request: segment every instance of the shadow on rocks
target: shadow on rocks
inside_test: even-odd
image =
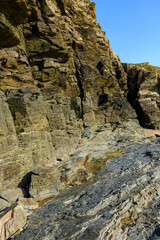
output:
[[[29,198],[32,197],[29,192],[31,181],[32,174],[33,175],[38,175],[31,171],[32,172],[30,172],[25,175],[24,176],[23,178],[18,185],[18,189],[19,187],[23,192],[23,194],[25,198]]]

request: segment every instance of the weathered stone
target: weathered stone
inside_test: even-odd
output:
[[[122,150],[129,144],[131,144],[135,142],[142,141],[145,139],[147,141],[144,129],[143,128],[139,126],[139,124],[137,120],[127,120],[129,121],[125,121],[117,123],[108,123],[108,124],[89,127],[84,129],[81,140],[75,152],[73,152],[67,160],[66,162],[68,162],[72,164],[78,163],[80,161],[84,159],[84,163],[91,160],[96,159],[106,159],[106,152],[113,152],[117,151]]]
[[[113,122],[136,117],[135,113],[124,97],[127,90],[127,86],[126,75],[116,54],[111,49],[108,42],[96,21],[94,4],[89,1],[82,2],[76,0],[73,5],[66,1],[61,4],[49,1],[42,1],[38,21],[35,25],[30,25],[28,23],[25,27],[26,31],[25,37],[27,46],[27,50],[30,61],[33,66],[33,75],[36,80],[44,84],[36,83],[44,89],[52,89],[53,92],[65,93],[71,100],[78,96],[80,97],[81,104],[73,109],[83,120],[85,125],[90,126],[96,124],[101,124],[112,121]],[[35,35],[31,39],[33,26],[39,35]],[[47,21],[43,19],[41,10],[45,11]],[[63,12],[65,12],[66,17],[63,19]],[[72,8],[72,14],[70,14],[69,8]],[[44,39],[44,31],[47,38]],[[111,113],[107,116],[106,111]],[[116,109],[117,102],[119,105]],[[52,17],[56,14],[56,18]],[[92,83],[96,81],[96,85]],[[78,22],[80,25],[77,27]],[[52,36],[54,33],[54,39]],[[90,117],[92,114],[92,120]],[[37,65],[39,70],[37,70]]]
[[[7,155],[6,152],[9,154],[9,152],[15,152],[17,149],[18,142],[15,130],[14,121],[13,123],[13,118],[9,109],[5,95],[1,92],[0,93],[0,113],[1,111],[0,120],[0,137],[1,135],[0,142],[0,156]]]
[[[3,212],[0,216],[1,217],[0,220],[0,227],[1,227],[6,223],[12,218],[12,209],[7,210],[3,215]]]
[[[12,23],[17,24],[15,25],[21,24],[25,22],[29,19],[32,20],[30,19],[34,16],[35,19],[36,15],[36,5],[35,0],[16,0],[13,2],[9,0],[6,0],[5,2],[2,0],[0,0],[0,6],[1,12],[3,12]],[[13,12],[13,8],[15,8],[14,14]]]
[[[63,160],[67,158],[68,154],[70,154],[77,147],[79,140],[81,136],[81,132],[83,127],[83,123],[79,116],[77,117],[78,114],[75,109],[76,107],[78,112],[81,107],[80,102],[80,97],[75,97],[74,102],[68,97],[64,96],[60,94],[54,94],[51,92],[44,92],[43,95],[46,102],[46,113],[52,138],[52,142],[54,147],[57,159],[59,159]]]
[[[33,210],[37,208],[39,207],[37,206],[39,206],[37,201],[34,200],[36,199],[30,198],[21,198],[23,199],[19,200],[19,204],[21,204],[22,205],[24,209],[29,210]]]
[[[7,100],[3,93],[1,94],[0,107],[2,113],[0,116],[0,132],[1,136],[0,145],[0,158],[1,156],[0,165],[0,181],[0,189],[16,188],[19,184],[24,176],[28,173],[32,171],[35,167],[42,166],[51,166],[55,164],[55,160],[56,158],[52,144],[52,140],[50,132],[48,130],[49,127],[45,111],[45,104],[42,96],[37,88],[23,88],[25,89],[11,90],[6,91]]]
[[[61,185],[62,190],[66,189],[66,188],[78,185],[89,180],[92,176],[92,174],[87,171],[83,165],[83,161],[80,162],[80,161],[75,164],[62,165],[61,170]]]
[[[12,205],[7,201],[2,198],[0,198],[0,212],[4,210],[8,207]]]
[[[27,89],[15,90],[11,90],[7,94],[8,101],[11,111],[14,116],[14,120],[17,134],[19,135],[19,139],[21,143],[21,148],[26,152],[31,150],[32,158],[33,162],[32,163],[34,167],[41,165],[45,160],[45,165],[53,165],[55,160],[54,152],[51,141],[51,136],[47,130],[48,126],[48,122],[46,118],[45,111],[45,106],[43,102],[42,97],[38,89],[32,88],[25,88]]]
[[[4,199],[10,203],[13,203],[17,201],[19,197],[23,197],[23,193],[21,189],[19,188],[15,189],[10,189],[0,192],[0,197]]]
[[[13,219],[12,224],[10,223],[9,222],[7,226],[9,233],[10,231],[10,235],[12,235],[18,231],[19,230],[20,230],[25,226],[27,218],[26,215],[24,208],[20,205],[18,205],[14,208],[13,213]]]
[[[0,47],[9,47],[19,44],[20,41],[19,36],[18,30],[8,21],[4,14],[0,13],[0,36],[1,34],[0,43]]]
[[[0,0],[0,89],[4,92],[0,92],[0,191],[8,189],[21,188],[25,197],[34,196],[38,201],[55,196],[62,190],[72,186],[79,185],[72,189],[50,204],[47,210],[39,210],[36,216],[31,217],[28,228],[24,234],[24,239],[54,238],[59,239],[138,239],[147,233],[150,238],[154,238],[156,234],[156,228],[153,222],[156,223],[157,197],[159,193],[159,158],[158,145],[141,144],[128,150],[124,150],[128,144],[132,144],[137,141],[155,141],[155,134],[144,131],[139,125],[136,113],[142,126],[153,128],[160,128],[159,109],[160,105],[159,92],[159,69],[146,64],[139,66],[121,64],[120,60],[110,47],[109,43],[99,25],[96,21],[95,4],[88,0],[61,0],[57,1],[45,0],[21,0],[7,1]],[[23,226],[26,218],[21,206],[10,212],[1,228],[2,236],[8,237]],[[138,237],[139,227],[148,219],[145,215],[145,210],[149,212],[147,205],[152,199],[151,206],[153,218],[151,231],[142,228],[142,232]],[[21,202],[26,205],[33,202],[25,199]],[[120,156],[125,151],[123,157],[110,160],[111,157]],[[90,169],[87,164],[94,164]],[[14,217],[19,219],[14,221]]]
[[[22,206],[15,204],[13,205],[0,214],[0,240],[5,240],[9,238],[15,233],[19,230],[21,230],[24,226],[26,223],[26,214]]]
[[[51,168],[42,168],[34,169],[32,175],[31,174],[31,179],[29,191],[30,195],[36,199],[38,201],[52,197],[58,194],[59,193],[60,185],[60,175],[59,170],[55,167]]]
[[[34,213],[29,220],[27,228],[18,236],[13,239],[21,239],[25,240],[30,239],[44,239],[48,238],[67,239],[89,239],[114,240],[118,239],[123,240],[136,240],[141,239],[145,240],[150,239],[158,239],[159,225],[159,204],[160,200],[159,193],[159,188],[160,146],[159,139],[157,143],[146,143],[134,144],[126,149],[123,156],[109,159],[104,167],[97,173],[96,177],[91,181],[70,189],[60,195],[57,199],[53,200]]]
[[[14,154],[2,156],[3,162],[0,186],[2,189],[6,188],[17,187],[25,175],[29,173],[35,168],[39,166],[50,166],[56,163],[56,159],[61,160],[65,160],[68,156],[76,148],[81,137],[81,132],[84,126],[91,126],[108,122],[113,122],[136,117],[135,113],[125,98],[125,91],[127,91],[127,86],[126,75],[117,56],[111,49],[108,41],[96,21],[94,4],[89,1],[82,2],[76,1],[72,4],[67,1],[58,4],[54,1],[45,1],[37,2],[29,0],[15,1],[16,10],[13,15],[11,7],[12,3],[8,0],[4,2],[0,1],[1,10],[8,23],[17,30],[19,37],[19,44],[14,47],[6,48],[0,50],[0,87],[4,90],[7,97],[7,107],[9,106],[14,121],[13,124],[14,131],[16,130],[14,138],[17,148]],[[70,14],[69,8],[74,8],[73,14]],[[3,149],[6,143],[6,136],[3,140]],[[18,24],[24,24],[23,31],[21,26]],[[6,146],[3,152],[6,152]],[[41,92],[37,87],[41,88]]]
[[[160,125],[160,103],[159,105],[160,99],[159,92],[160,72],[160,68],[149,65],[149,63],[143,63],[141,64],[124,64],[124,68],[128,75],[128,84],[129,90],[128,95],[128,99],[132,106],[136,110],[138,117],[139,120],[142,126],[145,127],[155,129],[159,129]]]

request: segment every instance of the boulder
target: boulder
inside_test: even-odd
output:
[[[23,197],[23,191],[19,188],[15,188],[17,189],[11,189],[5,190],[1,192],[0,193],[0,197],[4,199],[10,203],[14,203],[15,202],[21,197]]]
[[[0,240],[5,240],[9,238],[17,232],[17,231],[22,229],[26,223],[26,219],[27,219],[25,211],[21,205],[13,204],[10,208],[6,209],[1,215],[0,213]]]
[[[19,230],[20,230],[25,226],[27,218],[25,210],[24,210],[23,206],[19,205],[18,205],[14,208],[13,213],[13,223],[9,228],[10,234],[12,235],[18,231]]]
[[[32,197],[36,199],[36,201],[40,201],[54,196],[58,194],[59,193],[60,185],[60,174],[59,170],[55,167],[51,168],[40,168],[34,169],[32,174],[31,176],[31,180],[30,185],[29,192]]]

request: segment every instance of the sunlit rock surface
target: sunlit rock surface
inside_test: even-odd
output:
[[[126,99],[127,89],[127,76],[118,57],[111,49],[103,31],[96,21],[95,4],[89,0],[85,1],[51,1],[47,0],[37,1],[32,0],[8,1],[0,1],[1,13],[0,23],[3,27],[0,41],[0,84],[1,94],[3,101],[1,105],[2,113],[0,124],[3,132],[1,139],[2,144],[0,145],[3,149],[0,153],[0,165],[1,173],[0,190],[17,187],[25,175],[39,167],[52,167],[67,159],[69,155],[76,149],[80,140],[83,128],[100,124],[113,123],[137,118],[135,111],[131,106]],[[15,13],[12,12],[14,3]]]
[[[14,201],[19,201],[25,205],[32,205],[31,210],[38,206],[37,200],[43,202],[48,198],[60,195],[59,198],[40,209],[30,218],[27,228],[17,239],[72,239],[138,239],[138,235],[143,240],[148,235],[151,239],[158,238],[159,233],[158,222],[158,198],[159,194],[158,185],[159,143],[153,144],[159,134],[160,109],[159,90],[159,68],[150,66],[147,62],[139,65],[131,64],[122,64],[117,56],[110,47],[109,42],[96,20],[95,4],[88,0],[0,0],[0,166],[0,193],[6,194],[8,190],[14,194],[15,189],[20,188],[22,193],[21,199],[16,197]],[[22,225],[13,221],[13,212],[9,209],[10,204],[1,197],[0,201],[3,215],[0,212],[0,221],[5,220],[0,226],[4,236],[4,231],[8,238],[23,227],[26,222],[26,214]],[[154,132],[143,130],[141,126],[158,130]],[[13,231],[11,231],[12,224],[17,224]],[[25,200],[34,198],[34,201]],[[68,192],[62,192],[69,188]],[[20,210],[15,216],[19,216]],[[137,145],[133,144],[144,141]]]
[[[113,158],[107,161],[105,166],[97,174],[91,181],[62,193],[57,199],[50,202],[34,213],[30,218],[26,229],[15,239],[19,240],[36,239],[103,239],[121,239],[138,239],[158,239],[159,233],[159,206],[160,202],[159,189],[160,150],[159,138],[156,144],[146,143],[134,144],[126,149],[124,153],[121,157]]]

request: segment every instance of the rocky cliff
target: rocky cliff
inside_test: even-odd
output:
[[[76,147],[81,137],[81,133],[84,127],[112,122],[117,122],[136,118],[136,113],[126,99],[127,89],[127,76],[117,56],[110,47],[104,33],[96,22],[95,7],[93,2],[87,1],[30,1],[14,1],[14,6],[15,10],[13,14],[13,1],[0,1],[1,16],[0,23],[0,33],[2,37],[0,41],[0,72],[1,106],[1,146],[1,189],[15,187],[21,180],[24,175],[40,166],[51,166],[55,165],[57,160],[64,160]]]
[[[148,63],[136,64],[123,64],[125,70],[127,74],[128,82],[128,100],[132,106],[136,111],[140,124],[144,127],[154,129],[158,129],[160,128],[159,124],[160,118],[160,99],[159,90],[160,84],[159,86],[160,80],[160,68],[158,67],[152,66],[147,62]]]
[[[117,56],[110,47],[109,42],[101,28],[96,21],[95,4],[88,0],[5,0],[0,0],[0,114],[0,196],[5,200],[10,201],[2,197],[7,189],[21,188],[25,197],[33,197],[39,201],[57,195],[61,191],[67,188],[92,179],[94,175],[108,159],[122,154],[127,145],[139,141],[146,141],[155,140],[155,134],[148,134],[141,126],[155,129],[159,129],[160,114],[159,85],[159,68],[153,67],[146,63],[141,65],[129,64],[122,64]],[[9,231],[9,225],[4,225],[3,231]]]

